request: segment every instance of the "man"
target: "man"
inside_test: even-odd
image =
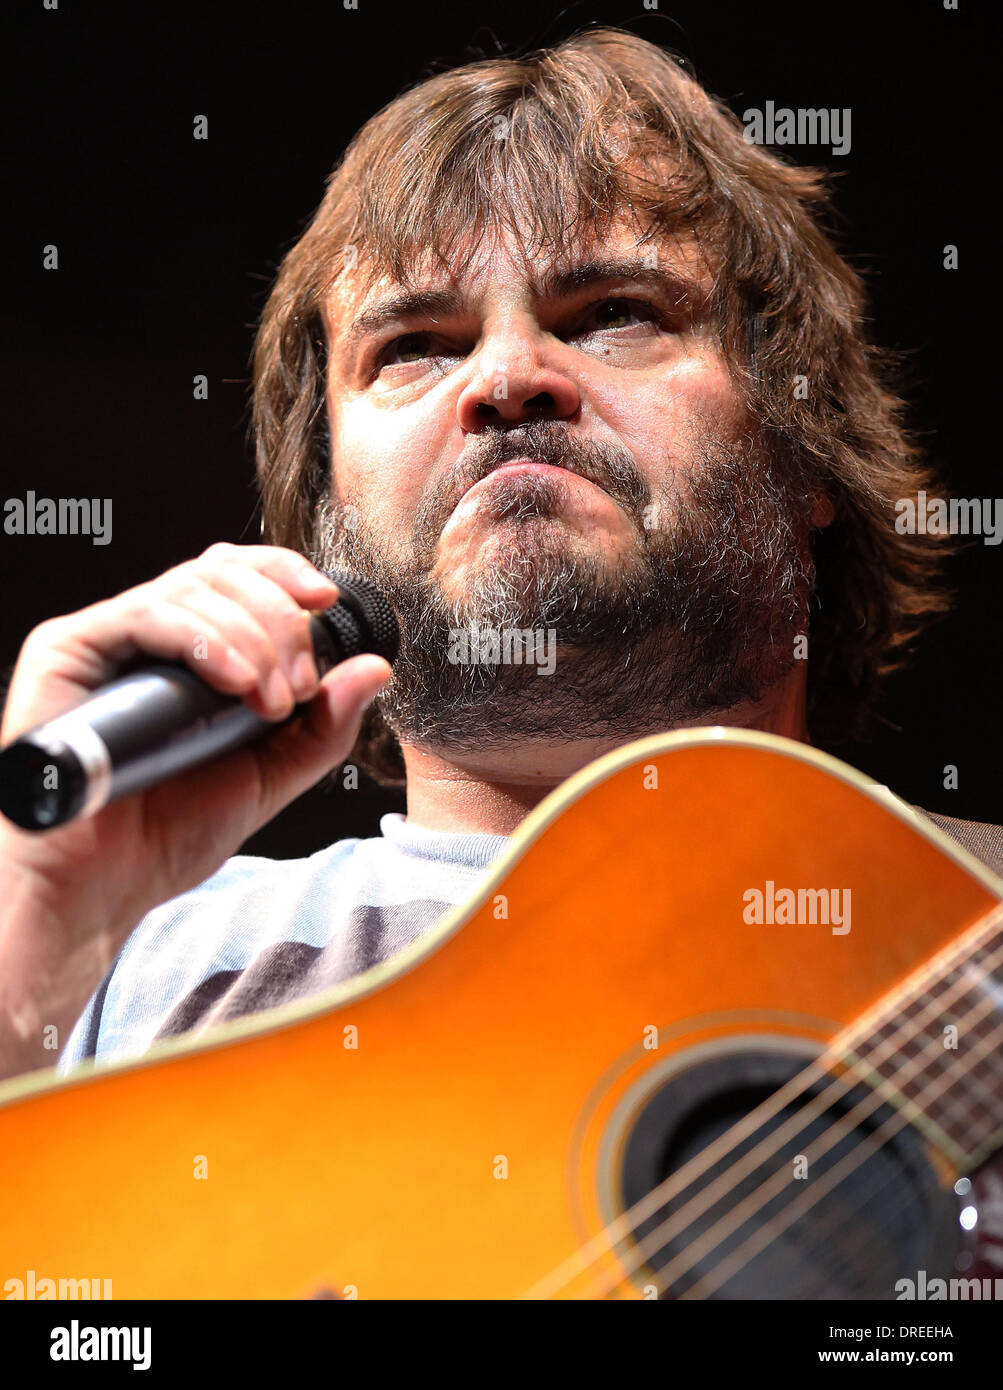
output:
[[[597,30],[527,60],[496,59],[443,74],[406,93],[363,127],[335,174],[314,222],[284,263],[258,335],[255,413],[267,548],[220,546],[137,589],[39,627],[25,642],[11,689],[2,741],[76,703],[139,651],[184,659],[208,681],[276,720],[309,697],[309,717],[270,740],[39,838],[3,826],[2,1049],[6,1075],[48,1064],[46,1029],[64,1042],[60,1065],[136,1055],[160,1039],[318,992],[396,953],[467,896],[525,814],[568,776],[611,749],[649,733],[713,722],[757,728],[803,740],[850,733],[923,617],[941,606],[930,579],[934,538],[897,532],[893,503],[929,485],[860,328],[862,289],[814,219],[825,207],[819,178],[746,142],[739,124],[661,51],[627,34]],[[384,816],[378,839],[341,841],[301,862],[229,857],[257,827],[352,753],[381,780],[407,783],[407,816]],[[372,578],[395,604],[404,636],[397,664],[356,657],[318,683],[307,640],[307,614],[337,596],[318,572],[337,563]],[[991,864],[1003,862],[998,830],[947,825]]]

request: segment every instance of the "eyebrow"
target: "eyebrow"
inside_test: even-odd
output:
[[[352,344],[398,320],[410,318],[432,318],[458,314],[463,308],[463,298],[457,289],[441,289],[410,292],[406,291],[396,294],[381,303],[363,311],[353,320],[346,336],[346,342]]]
[[[534,279],[533,290],[541,298],[562,298],[612,280],[628,280],[651,287],[669,295],[678,303],[689,302],[698,310],[704,306],[708,297],[706,289],[694,279],[675,270],[651,266],[642,260],[609,258],[598,258],[566,268],[550,268]],[[463,296],[458,289],[447,288],[400,292],[356,315],[346,334],[346,345],[353,345],[399,320],[443,317],[461,314],[466,306]]]
[[[664,267],[653,267],[643,260],[627,258],[598,258],[566,268],[552,268],[543,273],[534,287],[544,297],[558,298],[614,280],[628,280],[668,293],[678,302],[690,301],[696,309],[702,307],[708,298],[708,291],[695,279],[677,270]]]

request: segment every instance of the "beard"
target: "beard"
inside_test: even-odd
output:
[[[538,422],[515,430],[485,432],[464,464],[425,496],[404,546],[390,541],[351,503],[325,502],[319,510],[309,558],[320,569],[346,568],[373,582],[394,606],[401,632],[400,653],[376,706],[400,742],[432,751],[470,755],[531,738],[546,742],[635,737],[685,724],[716,722],[714,717],[761,698],[795,663],[797,638],[805,633],[814,579],[804,519],[805,503],[752,438],[728,445],[707,437],[688,466],[673,462],[653,489],[628,451],[575,438],[556,422]],[[633,523],[635,546],[610,558],[561,521],[567,490],[561,475],[502,475],[479,504],[491,528],[482,559],[459,594],[448,594],[434,573],[438,538],[461,493],[504,461],[526,456],[566,468],[605,489]],[[545,648],[554,652],[546,666],[538,660]]]

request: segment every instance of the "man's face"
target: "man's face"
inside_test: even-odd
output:
[[[707,434],[732,439],[742,419],[728,371],[705,326],[704,302],[711,282],[693,253],[647,254],[622,227],[602,247],[561,268],[541,259],[528,268],[505,247],[488,248],[458,280],[430,277],[413,297],[385,280],[361,301],[349,282],[332,305],[332,346],[328,395],[337,499],[355,504],[390,552],[406,556],[415,520],[436,499],[434,574],[448,597],[460,598],[512,543],[514,528],[493,517],[492,498],[527,488],[511,472],[482,475],[493,463],[485,442],[500,433],[510,437],[513,462],[523,452],[519,428],[539,419],[559,422],[562,438],[629,454],[646,486],[657,489],[668,472],[685,468]],[[611,565],[638,547],[637,527],[614,496],[576,474],[563,473],[564,500],[539,527],[521,527],[523,544],[540,543],[545,532],[560,532],[564,544],[579,554],[604,555]]]
[[[708,319],[711,278],[692,245],[638,246],[632,231],[624,225],[571,260],[524,259],[508,244],[486,244],[461,271],[431,276],[407,292],[385,279],[366,292],[345,277],[330,305],[328,403],[333,459],[331,508],[322,519],[317,560],[356,568],[384,586],[403,620],[404,647],[381,705],[400,736],[460,748],[496,737],[554,731],[555,721],[628,734],[678,722],[759,694],[784,669],[809,586],[802,529],[757,446]],[[468,664],[447,657],[451,632],[468,625],[553,630],[559,658],[552,680],[542,681],[531,666]]]

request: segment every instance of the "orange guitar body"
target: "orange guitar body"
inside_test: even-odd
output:
[[[816,1051],[929,957],[997,906],[1001,889],[993,877],[901,805],[838,763],[782,739],[707,730],[648,739],[612,754],[573,778],[532,814],[471,905],[453,912],[406,954],[324,997],[160,1047],[140,1062],[98,1067],[59,1083],[48,1073],[0,1087],[0,1276],[111,1279],[115,1298],[304,1298],[325,1289],[362,1298],[515,1298],[539,1288],[540,1296],[651,1296],[644,1270],[625,1278],[611,1250],[553,1289],[545,1279],[619,1214],[622,1162],[632,1117],[658,1082],[691,1059],[742,1048]],[[767,884],[852,889],[852,926],[842,934],[823,924],[754,924],[744,921],[744,894]],[[929,1160],[946,1194],[958,1173],[949,1151]]]

